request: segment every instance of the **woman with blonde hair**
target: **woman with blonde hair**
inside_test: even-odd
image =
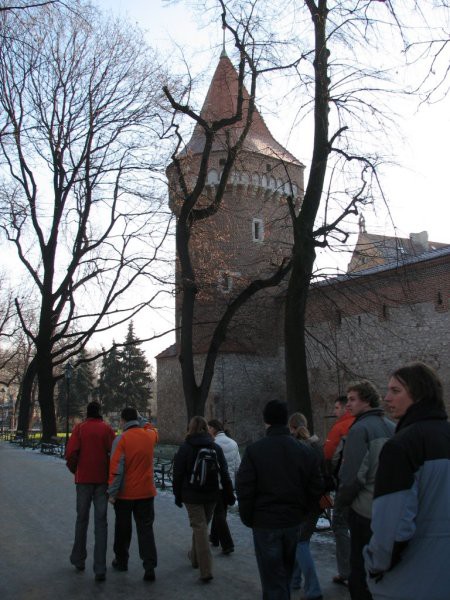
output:
[[[219,481],[224,489],[233,490],[226,461],[221,447],[215,443],[208,431],[208,424],[203,416],[193,416],[189,423],[186,438],[179,448],[174,458],[173,481],[173,490],[175,497],[175,504],[180,507],[185,504],[192,530],[192,545],[188,555],[193,568],[199,568],[201,581],[206,583],[212,580],[212,557],[209,545],[208,534],[208,526],[213,514],[215,505],[219,496]],[[230,503],[234,500],[234,496],[228,499]]]
[[[315,529],[321,510],[318,504],[317,507],[309,513],[299,527],[295,566],[291,584],[292,589],[300,589],[303,575],[304,583],[304,591],[306,600],[319,600],[323,598],[321,589],[314,563],[310,550],[310,540]],[[289,417],[288,424],[291,433],[299,442],[309,446],[317,455],[318,462],[322,465],[322,472],[324,460],[322,449],[319,443],[319,438],[315,435],[310,434],[306,417],[301,412],[296,412]]]

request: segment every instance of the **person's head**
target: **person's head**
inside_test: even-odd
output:
[[[191,418],[191,419],[188,425],[187,436],[200,433],[208,433],[208,425],[206,419],[202,416],[195,416]]]
[[[308,422],[305,416],[301,412],[296,412],[289,417],[288,424],[291,434],[298,439],[302,439],[305,440],[310,439],[311,435],[308,429]]]
[[[373,408],[379,407],[381,398],[379,392],[373,384],[366,380],[362,380],[349,385],[347,389],[347,407],[349,411],[353,416],[357,416]]]
[[[132,407],[125,407],[121,412],[121,418],[124,423],[130,422],[138,419],[138,414],[136,409]]]
[[[224,428],[222,422],[217,419],[212,419],[208,421],[208,430],[211,435],[215,436],[220,432],[224,431]]]
[[[348,410],[347,405],[347,396],[345,395],[341,395],[335,400],[334,407],[334,415],[337,419],[338,418],[342,417]]]
[[[91,401],[93,402],[88,403],[86,413],[88,418],[100,418],[101,414],[101,407],[99,403],[95,401]]]
[[[264,408],[263,413],[263,420],[266,425],[286,425],[288,418],[287,404],[278,400],[272,400],[267,403]]]
[[[433,409],[445,410],[442,384],[438,376],[434,370],[424,363],[417,362],[402,367],[394,371],[391,375],[388,385],[388,390],[385,399],[388,410],[393,418],[397,419],[401,418],[412,404],[420,403],[428,408]]]

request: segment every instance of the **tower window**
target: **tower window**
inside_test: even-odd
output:
[[[231,273],[226,272],[222,272],[219,277],[219,287],[222,292],[227,293],[231,292],[233,287],[233,280],[231,274]]]
[[[220,158],[219,160],[219,164],[220,166],[224,166],[226,163],[226,159],[224,158]]]
[[[264,238],[264,233],[263,220],[261,219],[254,218],[252,222],[252,237],[253,241],[258,242],[262,242]]]

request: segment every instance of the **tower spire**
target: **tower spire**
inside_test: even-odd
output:
[[[227,55],[225,48],[225,36],[226,28],[224,24],[222,25],[223,33],[223,42],[222,51],[220,57],[220,58],[224,58],[228,56]]]

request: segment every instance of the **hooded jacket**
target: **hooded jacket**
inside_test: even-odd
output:
[[[398,424],[395,435],[386,443],[380,455],[378,472],[376,478],[372,522],[373,536],[364,551],[366,569],[372,575],[367,582],[375,599],[388,598],[394,600],[447,600],[450,596],[450,572],[448,561],[450,546],[450,427],[444,410],[429,408],[420,402],[410,406]]]
[[[105,423],[101,417],[90,417],[75,426],[69,439],[66,450],[66,461],[76,463],[75,484],[106,484],[108,481],[108,475],[109,457],[115,434],[113,430],[109,425]]]
[[[373,494],[379,454],[386,441],[393,435],[395,427],[393,422],[383,416],[383,411],[379,408],[373,408],[357,416],[349,431],[344,449],[342,463],[339,472],[339,479],[340,483],[336,497],[335,504],[338,508],[350,507],[357,513],[366,518],[371,519]]]
[[[173,490],[176,504],[180,506],[183,502],[189,504],[206,504],[217,501],[219,494],[219,484],[216,490],[205,490],[199,489],[191,485],[189,481],[191,476],[197,454],[200,448],[210,447],[215,449],[220,470],[220,482],[223,488],[232,489],[232,484],[230,478],[226,461],[221,447],[213,441],[213,438],[207,433],[198,433],[187,436],[185,441],[179,448],[174,458],[173,473]]]
[[[109,483],[108,494],[114,498],[130,500],[144,499],[156,496],[156,488],[154,484],[153,469],[154,448],[158,440],[158,434],[155,428],[146,429],[142,428],[137,420],[126,422],[122,434],[115,439],[112,450],[109,474]]]

